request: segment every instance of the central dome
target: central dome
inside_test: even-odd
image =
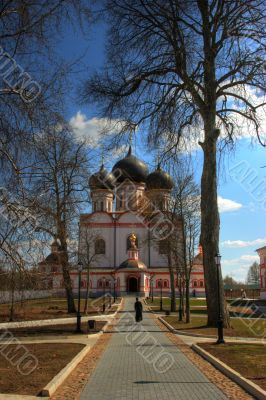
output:
[[[115,176],[118,182],[122,182],[126,179],[128,179],[138,183],[145,182],[148,175],[148,169],[145,163],[134,156],[133,157],[131,147],[130,145],[128,153],[125,158],[117,162],[114,166],[112,170],[113,175]]]

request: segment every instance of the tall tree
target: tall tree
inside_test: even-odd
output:
[[[184,283],[186,305],[186,323],[190,322],[190,279],[199,239],[200,229],[200,191],[198,185],[194,182],[194,178],[192,173],[188,171],[186,167],[182,167],[180,166],[174,170],[173,175],[175,186],[172,199],[172,205],[174,212],[182,219],[182,246],[174,246],[174,257],[177,267],[177,273],[180,289]]]
[[[24,186],[27,190],[24,196],[28,209],[36,218],[36,223],[35,232],[46,232],[60,241],[60,260],[68,305],[68,312],[75,312],[75,307],[70,276],[70,269],[68,245],[69,241],[72,237],[72,228],[74,223],[78,216],[78,212],[82,203],[86,202],[88,198],[87,184],[88,180],[88,157],[85,144],[77,141],[67,125],[52,126],[50,129],[36,137],[32,147],[33,156],[31,162],[23,171]]]
[[[220,224],[217,200],[217,165],[216,156],[218,140],[232,141],[239,126],[241,131],[253,128],[260,142],[261,111],[265,103],[263,94],[266,86],[264,57],[265,45],[265,0],[163,0],[105,0],[106,14],[110,26],[107,49],[107,63],[102,73],[96,73],[87,83],[84,89],[84,100],[97,102],[106,116],[138,125],[143,124],[149,131],[149,139],[156,141],[161,140],[169,150],[177,148],[184,140],[191,143],[196,138],[201,146],[204,156],[203,170],[201,181],[201,243],[203,247],[203,253],[209,326],[217,324],[218,284],[214,258],[219,249],[219,232]],[[224,295],[221,278],[220,281],[221,301],[224,305]],[[224,318],[226,324],[228,316],[224,309]],[[202,130],[202,139],[198,136]]]
[[[42,130],[45,124],[47,115],[62,109],[64,94],[68,88],[66,77],[71,68],[58,54],[55,55],[55,43],[59,38],[66,23],[75,23],[79,25],[83,22],[87,24],[90,20],[88,16],[90,12],[88,2],[84,0],[56,0],[52,1],[40,0],[35,1],[31,0],[20,1],[14,0],[5,0],[0,2],[0,24],[1,28],[0,37],[0,143],[0,163],[8,169],[18,174],[21,149],[26,146],[25,142],[37,129]],[[74,59],[70,63],[74,65]]]
[[[259,285],[260,283],[260,271],[259,264],[256,262],[255,262],[249,267],[247,275],[246,282],[249,285]]]

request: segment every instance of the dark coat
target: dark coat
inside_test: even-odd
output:
[[[135,303],[135,307],[136,317],[135,315],[136,322],[138,322],[142,321],[142,303],[140,301],[136,301]]]

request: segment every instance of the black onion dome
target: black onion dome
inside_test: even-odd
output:
[[[91,189],[111,189],[111,191],[114,187],[114,181],[115,179],[112,173],[110,173],[105,169],[103,165],[102,165],[99,171],[91,176],[89,179],[89,185]]]
[[[116,163],[113,168],[112,171],[118,182],[122,182],[126,179],[128,179],[138,183],[145,182],[148,175],[148,169],[145,163],[136,157],[131,154],[132,152],[130,145],[128,153],[126,157]]]
[[[174,184],[172,179],[170,175],[161,169],[160,164],[158,164],[157,169],[153,172],[148,175],[146,182],[146,186],[148,190],[155,189],[159,189],[170,190],[173,188]]]

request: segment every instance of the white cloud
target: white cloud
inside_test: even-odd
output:
[[[236,211],[242,208],[242,204],[229,199],[222,198],[221,196],[218,196],[218,203],[219,211],[220,213],[227,212]]]
[[[97,146],[99,142],[103,136],[103,134],[112,134],[116,133],[120,130],[122,126],[122,122],[115,120],[110,121],[106,118],[99,118],[95,117],[88,119],[86,115],[78,111],[77,114],[70,119],[70,124],[73,128],[74,132],[78,138],[84,139],[90,144]]]
[[[95,118],[87,119],[86,115],[78,111],[77,114],[70,119],[70,123],[77,137],[87,141],[86,142],[94,146],[98,144],[101,134],[105,127],[108,122],[104,119]]]
[[[232,112],[229,115],[231,122],[234,126],[235,132],[234,131],[236,139],[247,138],[257,138],[257,136],[254,125],[252,124],[250,120],[239,114]],[[266,98],[265,94],[250,86],[246,85],[241,85],[230,88],[230,92],[241,96],[247,100],[251,104],[255,107],[259,106],[261,104],[265,104]],[[256,117],[260,124],[260,133],[262,140],[266,140],[266,110],[265,105],[256,109]],[[228,96],[228,100],[229,108],[242,111],[246,114],[244,103],[238,100],[234,100],[233,97]],[[223,128],[221,134],[223,138],[226,136]]]
[[[248,241],[236,240],[230,240],[224,241],[221,243],[222,247],[229,248],[242,248],[252,246],[256,247],[254,246],[266,245],[266,237],[264,238],[260,238],[253,240]]]
[[[223,276],[227,275],[227,274],[231,276],[236,280],[244,282],[246,278],[249,267],[255,262],[259,262],[259,256],[255,255],[246,254],[239,257],[240,258],[226,259],[222,260],[221,264],[223,272]]]

